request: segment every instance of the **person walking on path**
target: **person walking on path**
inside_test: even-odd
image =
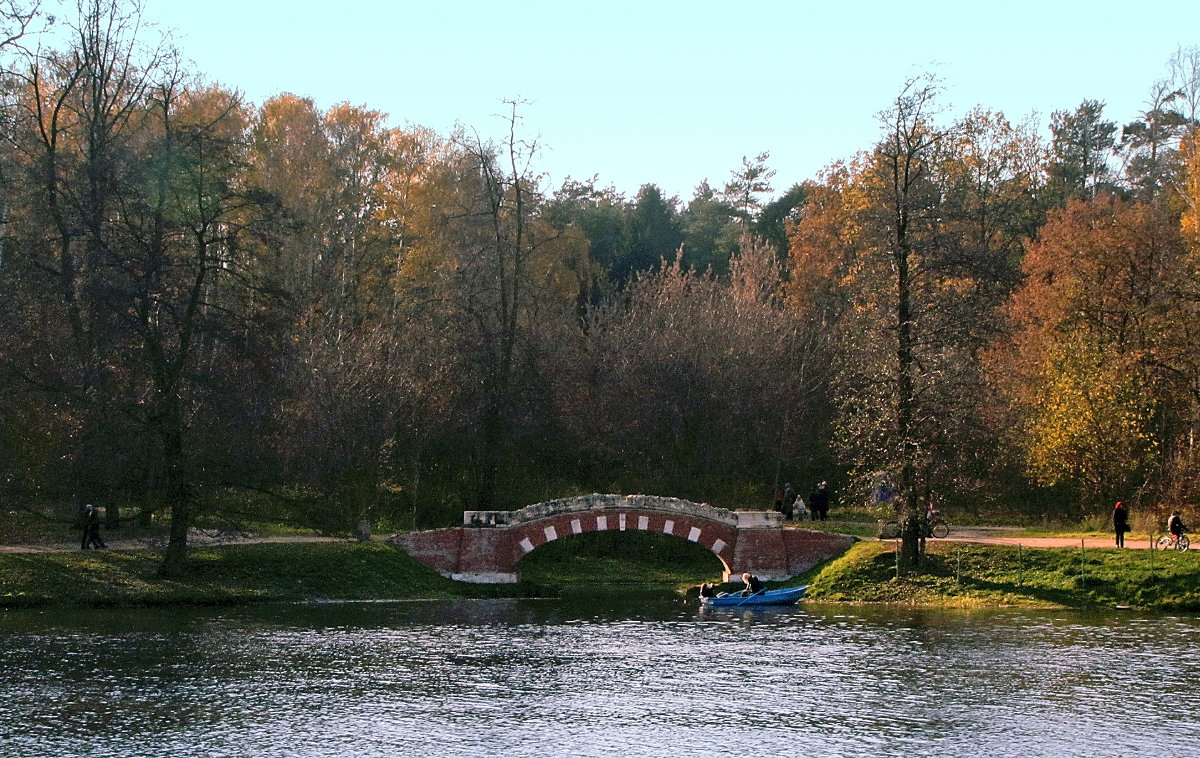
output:
[[[85,508],[85,519],[83,539],[81,549],[86,550],[90,547],[97,549],[107,548],[100,536],[100,515],[98,509],[91,504],[87,504]]]
[[[1113,526],[1115,534],[1116,545],[1119,549],[1124,547],[1124,534],[1131,530],[1128,521],[1128,513],[1121,501],[1117,501],[1114,508],[1113,515]]]
[[[90,504],[85,506],[82,523],[82,529],[81,550],[87,550],[89,546],[90,528],[90,520],[92,507]]]

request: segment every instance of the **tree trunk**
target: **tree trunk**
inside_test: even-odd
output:
[[[916,567],[920,565],[921,555],[921,543],[925,532],[924,517],[914,513],[910,513],[903,519],[902,526],[901,559],[904,564],[909,567]]]
[[[164,491],[171,514],[168,542],[160,572],[164,576],[180,576],[184,571],[186,566],[188,533],[191,525],[190,488],[183,470],[183,427],[176,400],[172,398],[166,402],[168,407],[160,420],[163,442],[162,461],[166,479]]]
[[[165,577],[176,577],[182,575],[186,568],[188,531],[190,527],[190,504],[185,496],[174,499],[171,505],[171,516],[169,538],[164,557],[159,573]]]

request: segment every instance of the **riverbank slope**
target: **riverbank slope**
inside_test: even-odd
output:
[[[812,578],[808,598],[821,601],[981,607],[990,606],[1058,606],[1080,608],[1123,608],[1200,611],[1200,553],[1089,547],[1081,545],[1031,548],[1022,544],[928,541],[924,563],[916,570],[898,568],[893,542],[858,542],[844,555],[822,567]]]
[[[361,543],[345,540],[310,542],[269,542],[233,545],[214,545],[191,550],[185,576],[168,579],[160,576],[161,552],[148,549],[86,551],[0,552],[0,607],[31,607],[52,605],[105,606],[189,604],[206,605],[337,600],[427,599],[486,596],[493,588],[465,585],[446,579],[389,545],[379,542]]]
[[[186,576],[167,580],[157,574],[162,556],[154,550],[8,552],[0,554],[0,607],[245,604],[260,602],[317,602],[545,595],[619,594],[633,592],[670,597],[694,592],[696,583],[715,580],[711,566],[673,552],[656,561],[637,562],[629,557],[548,555],[530,563],[522,585],[470,585],[445,579],[387,543],[341,540],[312,542],[271,542],[200,547],[192,551]],[[893,543],[864,540],[845,554],[783,585],[809,584],[812,601],[963,606],[1050,606],[1200,611],[1200,552],[1177,553],[1145,550],[1051,547],[931,541],[922,570],[897,572]]]

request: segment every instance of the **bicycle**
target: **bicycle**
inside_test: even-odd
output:
[[[948,536],[949,532],[948,524],[940,518],[927,525],[925,537],[944,538]],[[902,528],[899,522],[893,521],[885,524],[881,527],[879,535],[880,539],[892,539],[899,538],[902,533]]]
[[[1157,542],[1157,548],[1160,550],[1170,550],[1187,551],[1190,546],[1190,541],[1186,535],[1180,535],[1176,541],[1173,536],[1168,534],[1160,538]]]

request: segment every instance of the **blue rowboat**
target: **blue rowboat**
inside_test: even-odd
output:
[[[773,605],[787,605],[794,604],[805,595],[809,585],[797,587],[762,591],[753,595],[729,594],[713,597],[700,597],[701,603],[707,607],[743,607]]]

